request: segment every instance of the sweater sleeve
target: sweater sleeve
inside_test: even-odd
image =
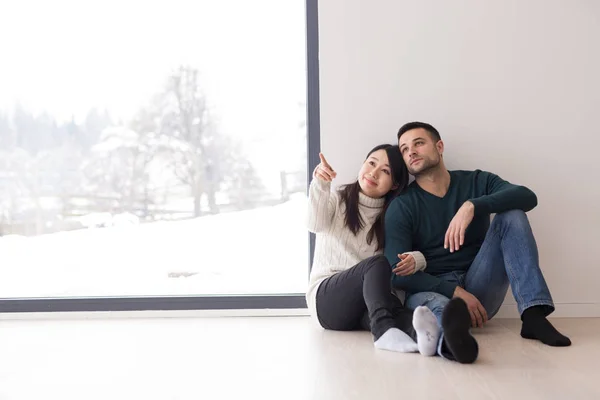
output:
[[[400,199],[396,199],[389,206],[385,216],[385,232],[386,242],[384,250],[384,254],[392,267],[398,262],[398,254],[409,253],[412,249],[412,219],[410,214]],[[412,293],[431,291],[442,294],[449,298],[452,298],[457,284],[445,281],[434,276],[418,270],[416,273],[408,276],[402,276],[392,275],[392,284],[394,288],[404,290],[407,292]]]
[[[335,214],[337,206],[337,195],[331,191],[331,183],[322,181],[320,179],[314,178],[309,186],[308,203],[307,227],[310,232],[317,233],[327,230],[332,224]]]
[[[425,269],[427,265],[426,260],[423,254],[419,251],[411,251],[409,252],[405,252],[404,254],[412,255],[415,260],[415,272],[421,271],[425,270]]]
[[[475,215],[498,213],[516,209],[528,212],[537,206],[537,198],[534,192],[524,186],[520,186],[512,184],[491,173],[483,171],[478,171],[477,181],[478,186],[483,188],[484,194],[477,198],[469,199],[475,207]]]

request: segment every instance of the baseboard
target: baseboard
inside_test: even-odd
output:
[[[238,310],[196,310],[174,311],[132,311],[110,312],[64,312],[42,313],[0,313],[0,320],[31,320],[50,319],[54,320],[65,319],[118,319],[141,318],[184,318],[219,317],[275,317],[306,316],[310,315],[307,308],[301,309],[268,309]],[[556,303],[556,311],[550,316],[554,318],[600,318],[600,303]],[[504,303],[495,318],[520,318],[515,303]]]
[[[583,318],[587,317],[592,318],[600,318],[600,303],[555,303],[556,310],[551,316],[551,318]],[[519,314],[515,303],[504,303],[501,307],[495,318],[519,318]]]
[[[0,320],[77,320],[100,319],[169,318],[205,318],[228,317],[280,317],[309,316],[309,311],[305,308],[300,309],[242,309],[220,310],[183,310],[179,311],[175,310],[161,311],[156,310],[150,311],[131,311],[91,312],[87,311],[83,312],[52,312],[10,313],[0,313]]]

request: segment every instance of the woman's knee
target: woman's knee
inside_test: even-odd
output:
[[[376,255],[369,258],[367,259],[370,260],[372,263],[379,264],[381,263],[390,265],[389,264],[386,257],[382,254],[378,254],[380,255]]]
[[[391,270],[390,265],[387,259],[384,255],[377,255],[371,257],[366,260],[368,260],[368,264],[370,269],[376,268],[384,271],[391,274]]]

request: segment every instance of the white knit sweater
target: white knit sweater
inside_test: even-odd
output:
[[[349,269],[365,259],[383,252],[376,250],[377,242],[375,237],[370,246],[367,242],[367,235],[384,205],[384,198],[376,199],[359,192],[359,212],[364,223],[364,228],[355,235],[344,224],[345,208],[340,202],[340,196],[338,191],[331,191],[331,184],[315,178],[310,185],[308,199],[308,227],[309,231],[316,233],[316,243],[313,263],[306,295],[307,303],[312,316],[316,318],[316,294],[319,286],[322,281],[338,272]],[[425,269],[426,263],[424,256],[419,252],[409,252],[416,260],[416,271]]]

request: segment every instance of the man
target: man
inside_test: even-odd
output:
[[[393,269],[393,287],[407,291],[406,306],[412,309],[424,304],[433,311],[444,331],[438,347],[438,353],[448,358],[467,363],[475,361],[478,353],[477,344],[469,332],[469,326],[480,327],[497,313],[504,299],[510,283],[522,321],[521,337],[531,339],[536,339],[550,346],[570,346],[570,340],[556,330],[546,318],[554,309],[552,298],[539,266],[537,246],[526,213],[537,205],[536,195],[526,187],[510,184],[492,173],[481,171],[447,171],[443,161],[444,144],[438,131],[428,123],[412,122],[401,127],[397,136],[400,150],[409,171],[416,179],[407,190],[390,204],[385,217],[385,255],[392,266],[396,265],[399,255],[409,251],[421,251],[427,262],[427,270],[411,274],[401,266]],[[449,318],[445,309],[452,308],[455,314]],[[492,213],[497,214],[490,225],[490,217]],[[457,312],[464,317],[456,318]]]

